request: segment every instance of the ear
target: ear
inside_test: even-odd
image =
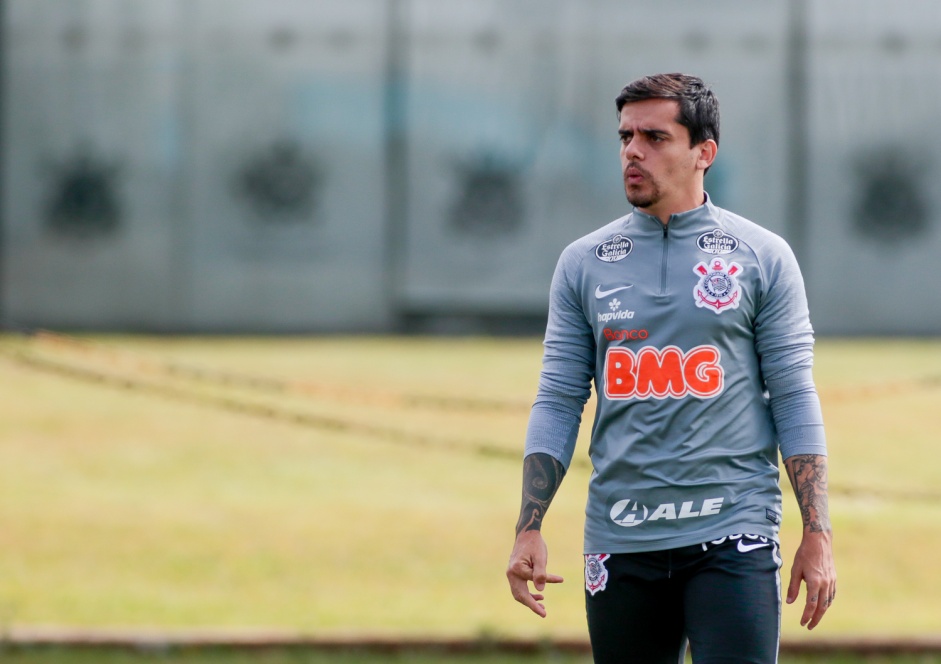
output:
[[[716,141],[712,139],[707,139],[697,146],[699,152],[696,165],[698,169],[705,170],[711,166],[717,154],[718,148]]]

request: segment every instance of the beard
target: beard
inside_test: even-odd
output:
[[[644,180],[638,185],[633,185],[629,183],[626,173],[627,167],[623,176],[625,192],[628,201],[634,208],[647,208],[658,203],[663,196],[658,185],[653,179],[648,171],[634,164],[629,164],[628,168],[633,168],[637,170],[644,176]]]
[[[632,191],[630,187],[626,187],[626,196],[628,201],[633,207],[643,209],[651,207],[660,200],[660,192],[656,187],[651,191],[639,192],[641,191]]]

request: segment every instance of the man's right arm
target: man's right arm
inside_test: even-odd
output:
[[[556,267],[550,290],[549,312],[544,343],[543,369],[540,375],[539,387],[527,427],[523,474],[522,503],[516,529],[516,539],[507,570],[507,575],[514,598],[543,618],[547,614],[541,602],[546,583],[561,583],[563,578],[546,573],[547,548],[541,534],[542,521],[563,477],[574,452],[583,408],[591,393],[591,382],[594,376],[595,348],[593,333],[583,310],[580,296],[573,287],[570,275],[578,272],[584,251],[573,244],[563,252]],[[534,583],[535,593],[530,590],[529,581]]]
[[[547,583],[562,583],[562,577],[546,573],[547,548],[541,534],[542,520],[565,474],[565,468],[556,458],[544,453],[533,453],[524,458],[521,510],[516,528],[516,539],[506,573],[514,598],[542,617],[546,615],[545,607],[540,603],[545,597],[541,594]],[[531,592],[527,582],[533,581],[536,592]]]
[[[548,454],[540,453],[528,455],[524,460],[522,498],[520,515],[516,528],[517,538],[522,532],[535,531],[540,531],[543,518],[565,474],[565,470],[560,462]]]

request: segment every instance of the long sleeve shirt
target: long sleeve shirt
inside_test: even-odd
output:
[[[670,549],[743,533],[776,538],[781,517],[778,455],[827,454],[821,411],[812,376],[813,339],[803,281],[795,257],[784,240],[752,222],[713,205],[708,199],[701,207],[670,217],[667,225],[637,210],[570,244],[561,255],[552,282],[542,372],[528,427],[525,454],[546,453],[570,465],[583,410],[594,385],[598,399],[589,452],[593,468],[586,511],[585,553],[613,553]]]

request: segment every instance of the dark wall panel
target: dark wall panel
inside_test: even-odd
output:
[[[179,312],[172,288],[174,232],[180,213],[175,204],[180,148],[176,96],[180,48],[175,4],[134,1],[57,2],[50,0],[6,2],[5,100],[3,169],[4,273],[2,280],[5,323],[13,325],[46,325],[60,327],[164,327]]]

